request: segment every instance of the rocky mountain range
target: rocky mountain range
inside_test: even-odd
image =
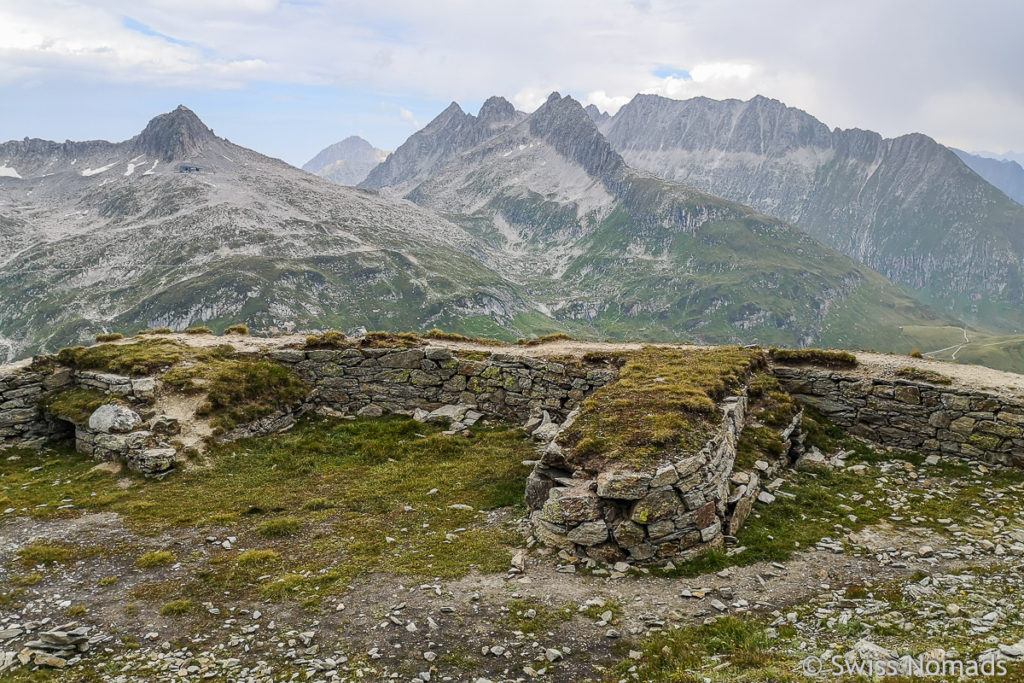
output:
[[[377,148],[359,136],[351,136],[339,142],[331,145],[321,151],[301,168],[308,171],[340,185],[353,186],[357,185],[365,179],[369,172],[387,157],[388,152]]]
[[[997,159],[977,154],[973,154],[954,148],[950,148],[959,158],[980,176],[997,188],[1001,190],[1010,198],[1019,204],[1024,205],[1024,167],[1017,161],[1005,159]]]
[[[490,98],[475,117],[454,104],[389,156],[361,185],[391,196],[407,198],[452,220],[481,241],[486,264],[520,287],[554,317],[579,334],[593,337],[746,341],[783,344],[898,345],[900,325],[937,319],[876,273],[812,239],[801,230],[748,208],[630,168],[599,131],[592,114],[571,98],[553,94],[534,114],[521,114],[502,98]]]
[[[924,309],[877,273],[824,246],[797,228],[748,208],[629,168],[577,101],[554,95],[532,115],[523,114],[502,98],[491,98],[474,117],[454,104],[371,171],[361,189],[339,186],[219,138],[185,107],[155,118],[139,135],[122,143],[13,141],[0,146],[0,356],[7,359],[90,339],[99,332],[207,323],[216,329],[241,320],[258,329],[422,329],[432,327],[510,338],[557,331],[594,337],[899,347],[901,325],[939,325],[955,322]]]
[[[888,139],[870,131],[830,129],[811,115],[762,96],[746,101],[699,98],[677,101],[653,95],[638,95],[600,126],[612,146],[632,166],[746,205],[795,225],[829,245],[886,275],[917,297],[986,329],[1013,332],[1024,331],[1024,209],[965,165],[954,153],[925,135],[914,134]]]
[[[156,118],[137,136],[122,143],[25,140],[0,144],[0,163],[11,172],[0,178],[0,361],[91,339],[95,333],[205,323],[217,328],[241,320],[259,329],[330,328],[404,329],[465,326],[482,317],[490,326],[509,325],[516,314],[537,313],[513,286],[475,257],[479,241],[460,227],[414,204],[336,185],[215,136],[190,110],[182,107]]]

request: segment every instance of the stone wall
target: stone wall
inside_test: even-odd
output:
[[[866,377],[854,371],[841,371],[807,367],[777,367],[775,373],[783,388],[800,401],[815,408],[854,435],[882,445],[902,449],[962,456],[1015,467],[1024,466],[1024,402],[974,388],[967,390],[901,379]]]
[[[592,390],[607,383],[615,374],[615,370],[592,367],[577,363],[499,353],[458,353],[445,347],[408,348],[353,348],[337,350],[278,350],[270,353],[271,358],[288,366],[314,389],[308,403],[345,413],[381,414],[390,412],[410,413],[416,409],[431,409],[450,404],[472,405],[484,413],[525,423],[534,409],[542,409],[561,422]]]
[[[290,427],[303,413],[314,410],[351,414],[376,415],[430,410],[453,404],[472,406],[483,413],[526,423],[532,413],[546,410],[553,420],[562,421],[592,390],[607,383],[616,373],[611,369],[503,353],[460,353],[441,347],[405,349],[379,348],[324,350],[281,349],[270,352],[270,358],[290,368],[313,389],[303,404],[239,427],[220,438],[228,440],[276,432]],[[50,356],[39,370],[24,364],[5,368],[0,381],[0,444],[36,445],[56,436],[74,437],[77,450],[100,459],[125,461],[131,468],[147,473],[162,472],[172,466],[176,454],[166,441],[175,427],[158,415],[149,415],[132,429],[123,432],[81,423],[68,432],[68,424],[44,414],[37,406],[46,393],[81,385],[111,395],[139,410],[157,394],[158,378],[131,378],[114,374],[57,367]]]
[[[563,470],[565,458],[542,458],[531,474],[527,486],[527,500],[535,534],[540,541],[601,562],[625,559],[632,561],[667,560],[685,561],[724,545],[724,530],[730,514],[729,497],[730,478],[736,457],[737,441],[745,423],[747,399],[745,393],[727,399],[721,406],[722,419],[716,432],[699,452],[680,454],[673,461],[657,463],[636,472],[610,465],[595,478],[589,478],[580,471],[570,472]]]
[[[11,444],[36,446],[55,436],[66,433],[66,426],[46,416],[38,405],[47,393],[71,386],[73,380],[71,371],[65,368],[56,368],[42,360],[0,367],[0,445]]]

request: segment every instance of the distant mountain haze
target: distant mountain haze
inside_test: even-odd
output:
[[[979,175],[991,184],[1001,190],[1010,198],[1019,204],[1024,204],[1024,168],[1017,161],[996,159],[984,156],[973,154],[954,148],[950,148],[960,159]]]
[[[373,168],[387,157],[388,152],[378,149],[359,136],[351,136],[341,141],[329,146],[320,152],[312,159],[302,166],[303,170],[313,173],[341,185],[355,186],[362,182]]]

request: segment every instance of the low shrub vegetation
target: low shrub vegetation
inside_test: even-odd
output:
[[[119,333],[105,333],[96,335],[96,341],[101,343],[106,342],[111,342],[119,340],[124,339],[124,335]]]
[[[191,335],[196,335],[213,334],[213,330],[206,326],[193,326],[185,329],[183,333]]]
[[[244,324],[235,324],[228,327],[224,330],[224,335],[231,335],[248,336],[250,333],[248,326]]]

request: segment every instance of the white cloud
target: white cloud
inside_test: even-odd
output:
[[[584,105],[594,104],[600,111],[615,115],[614,114],[632,98],[628,95],[611,96],[602,90],[597,90],[586,94],[581,100]]]
[[[400,108],[399,113],[401,119],[406,122],[410,124],[414,130],[421,128],[421,124],[417,120],[413,113],[409,110],[404,108]]]
[[[964,3],[953,0],[862,0],[855,5],[784,0],[756,4],[742,0],[646,0],[642,2],[575,0],[493,0],[489,2],[373,0],[290,2],[273,0],[0,0],[0,84],[72,77],[98,82],[142,83],[168,87],[235,88],[257,81],[352,87],[392,96],[479,101],[492,94],[508,94],[519,109],[533,110],[554,90],[578,95],[586,102],[612,112],[636,92],[654,92],[673,97],[747,97],[762,93],[810,111],[829,125],[870,127],[888,135],[918,130],[974,148],[1017,147],[1024,136],[1024,48],[1018,32],[1024,21],[1024,3]],[[126,27],[125,16],[183,44]],[[691,75],[660,78],[652,75],[662,67]]]
[[[749,63],[715,62],[699,64],[690,69],[690,74],[694,82],[701,83],[719,80],[734,80],[743,81],[748,79],[754,74],[754,67]]]

